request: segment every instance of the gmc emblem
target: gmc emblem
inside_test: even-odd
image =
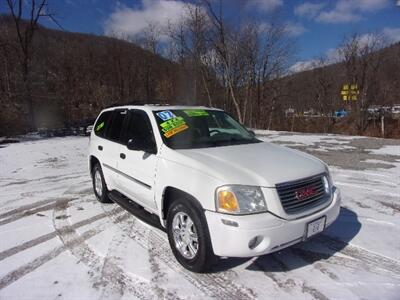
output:
[[[302,201],[311,197],[317,194],[315,187],[308,187],[304,188],[295,192],[295,194],[296,198],[300,201]]]

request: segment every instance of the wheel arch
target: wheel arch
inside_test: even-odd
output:
[[[168,186],[164,188],[164,189],[161,202],[161,211],[160,218],[164,226],[166,221],[168,211],[175,199],[183,198],[191,203],[193,207],[195,207],[199,212],[203,213],[204,209],[201,204],[199,200],[197,199],[192,195],[182,190],[172,186]]]
[[[89,170],[91,174],[93,169],[93,167],[97,164],[95,163],[99,163],[100,165],[100,163],[99,159],[95,156],[94,155],[90,155],[89,160]]]
[[[188,201],[198,214],[198,216],[204,226],[203,228],[207,240],[209,241],[208,246],[208,250],[206,250],[212,258],[212,261],[215,262],[217,257],[215,256],[211,239],[209,225],[205,214],[205,210],[198,199],[192,195],[182,190],[172,186],[168,186],[164,188],[164,192],[162,198],[161,205],[162,203],[161,210],[160,218],[161,224],[165,227],[167,227],[167,217],[168,211],[175,199],[181,199],[183,198]]]

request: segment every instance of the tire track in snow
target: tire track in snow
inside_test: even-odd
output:
[[[168,267],[184,276],[185,279],[206,295],[217,298],[234,299],[242,300],[243,299],[255,299],[256,297],[255,293],[249,288],[248,288],[235,283],[226,275],[234,271],[226,272],[221,272],[217,274],[195,274],[183,268],[176,260],[172,253],[165,235],[154,228],[150,228],[141,222],[136,222],[133,230],[129,232],[129,222],[125,221],[118,224],[119,227],[141,246],[149,251],[151,256],[155,257],[165,263]],[[113,215],[109,217],[113,220]]]
[[[335,253],[324,253],[320,251],[314,251],[308,247],[304,248],[300,246],[294,246],[290,248],[293,253],[309,263],[314,265],[333,279],[335,279],[335,275],[322,266],[324,263],[341,266],[357,270],[365,270],[374,274],[393,277],[400,278],[400,263],[397,261],[355,246],[353,246],[339,240],[324,235],[320,235],[310,242],[325,246]],[[343,256],[338,256],[337,253],[343,254]]]
[[[17,246],[11,248],[0,252],[0,261],[1,261],[11,256],[28,249],[38,245],[52,239],[52,238],[57,237],[57,231],[53,231],[53,232],[46,234],[32,240],[26,242]],[[81,227],[92,223],[105,218],[107,216],[109,216],[109,214],[102,213],[76,223],[71,226],[74,230]],[[110,212],[113,214],[117,214],[123,211],[119,208],[118,208]]]
[[[96,235],[102,231],[99,227],[88,231],[83,234],[82,235],[70,240],[66,243],[35,259],[29,263],[9,273],[0,279],[0,290],[4,288],[28,274],[34,271],[41,266],[46,263],[54,259],[62,253],[68,250],[78,246],[86,240]]]
[[[148,232],[149,236],[148,237],[149,244],[148,247],[148,251],[150,267],[152,274],[151,282],[154,289],[156,293],[160,299],[174,299],[177,295],[176,296],[176,291],[172,292],[170,291],[166,294],[164,290],[159,287],[159,284],[163,282],[165,279],[166,274],[165,272],[161,270],[160,266],[157,260],[157,256],[154,252],[152,247],[150,244],[152,239],[150,235],[154,234],[150,229]]]
[[[315,268],[321,272],[322,273],[326,275],[331,279],[335,281],[339,282],[339,278],[335,273],[330,270],[326,268],[325,267],[322,263],[318,262],[317,262],[313,264],[314,268]]]
[[[327,296],[315,287],[309,285],[305,280],[301,279],[297,279],[298,276],[294,276],[288,277],[286,273],[290,272],[290,268],[285,262],[280,259],[276,253],[272,253],[268,255],[270,255],[273,260],[272,265],[273,269],[279,272],[268,271],[266,267],[260,260],[256,259],[253,264],[261,271],[263,271],[263,274],[268,277],[276,284],[279,289],[282,289],[293,297],[293,290],[297,288],[303,294],[308,293],[313,299],[320,300],[330,300]]]
[[[55,195],[50,199],[60,198],[66,195],[62,192],[65,190],[65,186],[61,185],[58,185],[54,187],[42,187],[36,186],[37,190],[30,187],[29,191],[23,191],[24,189],[17,191],[13,190],[12,192],[8,191],[4,193],[8,195],[7,200],[1,202],[0,209],[3,211],[5,211],[16,206],[20,207],[23,205],[18,205],[18,203],[23,203],[30,200],[34,198],[40,199],[44,196],[49,197],[49,194]],[[40,202],[41,201],[36,201],[32,203]],[[70,194],[67,196],[71,196]]]
[[[10,182],[0,186],[1,187],[11,186],[16,185],[22,185],[28,183],[46,180],[45,184],[46,183],[59,182],[63,180],[70,179],[75,179],[84,176],[84,174],[88,174],[88,171],[83,172],[76,172],[67,174],[52,176],[46,176],[38,178],[32,179],[11,179],[17,181]],[[81,175],[82,176],[77,176],[77,175]]]
[[[2,213],[0,213],[0,219],[3,219],[7,217],[14,216],[18,214],[24,214],[28,211],[31,210],[36,209],[47,204],[55,203],[58,201],[68,201],[75,200],[79,199],[77,197],[81,198],[85,196],[93,195],[90,193],[85,189],[83,193],[80,191],[77,193],[70,193],[68,192],[71,188],[66,191],[62,194],[68,194],[68,198],[64,197],[56,198],[58,197],[53,197],[43,200],[34,202],[26,205],[18,206],[18,208],[15,208]],[[94,198],[93,200],[84,199],[80,201],[82,201],[89,202],[87,201],[95,202]],[[8,201],[11,202],[15,202],[18,200],[14,200],[12,201]],[[56,189],[61,189],[62,187],[58,188]],[[71,196],[73,196],[73,199],[71,199]],[[22,199],[26,198],[27,197],[23,197]],[[7,204],[6,202],[2,204]],[[45,192],[47,191],[42,191]]]
[[[317,262],[322,265],[325,264],[330,264],[344,267],[349,268],[355,270],[364,270],[378,275],[387,276],[387,275],[399,278],[399,274],[391,272],[392,271],[384,269],[377,266],[377,267],[366,264],[364,261],[356,258],[333,255],[296,247],[292,249],[293,252],[307,262],[312,264]]]
[[[101,298],[108,298],[112,296],[113,300],[115,296],[122,297],[127,290],[134,296],[140,299],[157,299],[158,297],[153,292],[148,282],[138,277],[130,276],[115,263],[120,258],[109,255],[106,257],[102,257],[89,247],[87,243],[83,242],[69,249],[71,252],[79,261],[84,263],[91,270],[89,275],[93,277],[95,281],[93,286],[101,289],[102,294]],[[69,222],[68,218],[57,218],[57,216],[65,216],[67,213],[67,205],[58,207],[54,212],[53,223],[56,229],[59,228],[59,237],[65,245],[69,244],[71,240],[75,240],[80,236]],[[108,217],[112,216],[113,225],[124,221],[131,216],[125,212],[121,215],[119,215],[107,212]],[[114,242],[109,250],[110,254],[115,252],[121,243],[116,241]],[[102,232],[111,225],[107,222],[95,228],[101,227]]]
[[[64,252],[73,249],[81,244],[85,241],[105,230],[109,226],[109,222],[102,223],[103,224],[85,232],[81,235],[77,235],[68,241],[46,253],[38,257],[32,261],[8,273],[0,279],[0,290],[4,288],[37,269],[44,264],[54,259]],[[92,217],[74,224],[74,228],[62,227],[53,233],[47,234],[18,246],[6,250],[0,253],[0,261],[25,250],[47,241],[55,237],[61,233],[66,233],[79,227],[87,225],[109,216],[110,215],[116,215],[122,211],[122,209],[118,208],[107,214],[103,213]],[[65,203],[61,203],[61,205],[65,205]]]
[[[4,213],[1,213],[0,215],[0,219],[11,216],[16,214],[23,213],[28,210],[34,209],[46,204],[53,203],[57,201],[63,200],[66,198],[50,198],[50,199],[39,201],[27,205],[21,206],[18,207],[18,208],[10,210]]]
[[[321,235],[316,237],[316,241],[322,244],[331,250],[341,253],[359,261],[362,261],[358,264],[362,267],[372,272],[376,272],[378,270],[388,273],[395,277],[400,278],[400,262],[396,260],[387,257],[364,249],[360,247],[354,246],[347,243],[331,237],[325,235]]]
[[[93,285],[95,287],[105,287],[102,290],[101,295],[99,299],[120,299],[124,295],[126,288],[124,278],[118,278],[117,282],[120,284],[109,286],[107,285],[113,284],[106,279],[114,275],[119,271],[114,267],[119,264],[122,255],[125,255],[120,250],[121,244],[127,241],[127,237],[118,231],[113,237],[108,247],[106,256],[103,261],[100,277]]]
[[[38,208],[27,210],[21,210],[10,217],[2,220],[0,222],[0,226],[16,221],[25,217],[27,217],[33,215],[37,213],[46,211],[54,209],[60,205],[69,203],[70,202],[79,198],[64,198],[55,201],[55,203],[53,199],[53,203],[47,205],[36,207]]]
[[[280,261],[282,265],[284,270],[290,270],[294,268],[299,264],[311,267],[313,269],[306,269],[307,275],[305,276],[310,276],[313,278],[312,283],[313,285],[322,286],[326,285],[333,286],[339,286],[339,289],[336,289],[333,295],[334,298],[345,299],[352,299],[358,297],[351,290],[342,288],[342,283],[339,278],[331,269],[325,268],[324,264],[320,261],[311,261],[302,255],[298,252],[294,246],[289,248],[284,251],[290,256],[280,258],[275,255]],[[307,282],[303,280],[301,284],[302,292],[307,293],[311,295],[316,299],[324,299],[324,297],[329,298],[314,287],[307,284]],[[320,276],[312,276],[313,270],[320,272],[325,276],[328,277],[324,279]],[[299,277],[303,276],[300,272]],[[300,260],[304,261],[301,263],[298,261]]]

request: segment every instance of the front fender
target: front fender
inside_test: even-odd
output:
[[[160,158],[157,168],[157,172],[155,186],[155,199],[159,212],[159,216],[162,216],[162,207],[163,195],[166,187],[172,187],[191,195],[193,197],[198,200],[203,209],[213,211],[215,211],[215,203],[214,196],[216,188],[222,185],[222,181],[198,170],[168,159]]]

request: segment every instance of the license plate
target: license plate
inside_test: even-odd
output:
[[[307,224],[306,233],[306,238],[310,238],[310,237],[319,233],[323,231],[325,227],[326,220],[326,216],[324,216]]]

